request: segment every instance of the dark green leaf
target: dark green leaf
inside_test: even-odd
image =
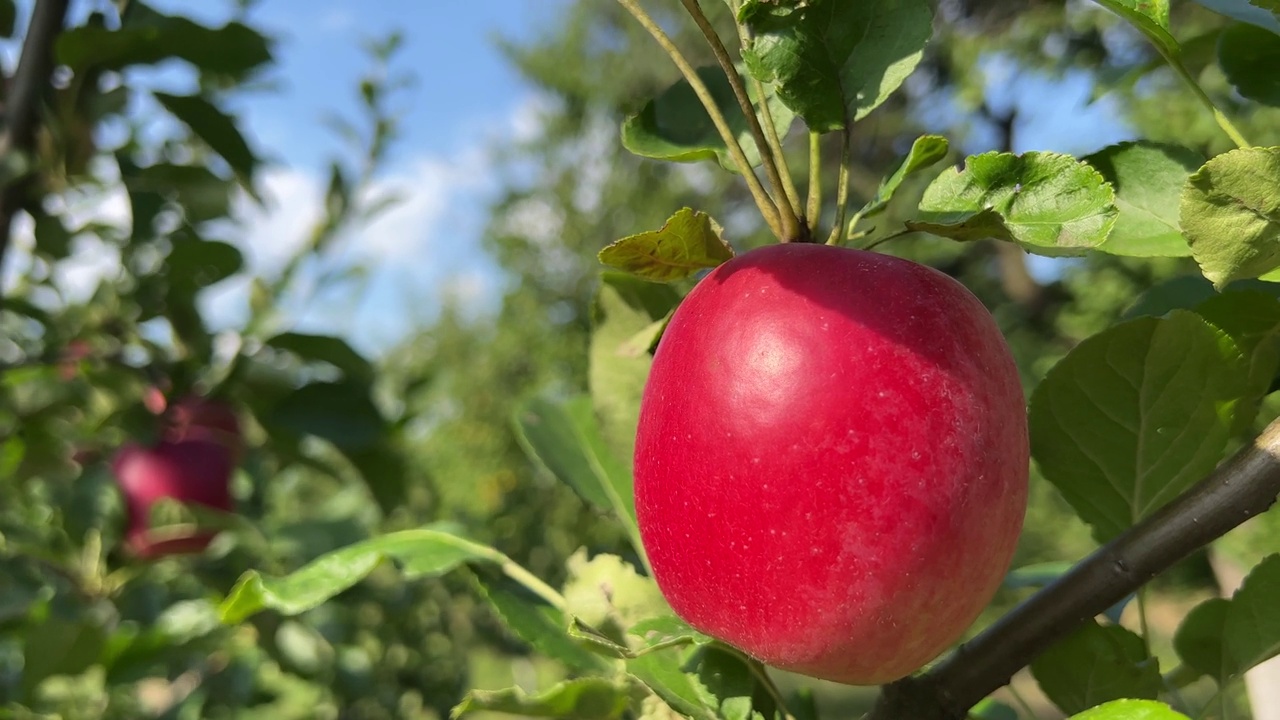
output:
[[[1031,671],[1044,694],[1066,713],[1078,713],[1108,701],[1127,698],[1156,699],[1163,685],[1157,661],[1148,655],[1143,638],[1122,627],[1114,625],[1103,626],[1091,620],[1080,629],[1039,656],[1031,665]]]
[[[613,669],[614,661],[606,659],[585,648],[567,633],[571,620],[565,613],[525,587],[506,576],[483,568],[476,568],[475,576],[483,594],[508,628],[537,651],[579,670],[595,673],[603,673]]]
[[[370,388],[364,383],[343,380],[339,382],[318,382],[309,384],[295,390],[276,403],[263,419],[263,423],[300,435],[313,435],[326,440],[342,450],[359,450],[377,444],[387,431],[386,423],[370,397]]]
[[[163,163],[141,168],[133,168],[124,177],[125,183],[131,194],[160,198],[178,204],[182,209],[189,222],[194,223],[227,217],[230,213],[234,185],[203,166],[176,165]],[[145,233],[151,230],[149,224],[154,218],[154,213],[134,217],[135,233],[141,231]],[[139,197],[136,202],[149,202],[149,198]],[[139,220],[148,223],[146,227],[138,227]],[[153,206],[145,209],[158,211],[161,207]]]
[[[676,212],[658,231],[648,231],[620,239],[600,251],[599,260],[605,265],[656,282],[667,282],[684,278],[700,270],[716,267],[734,256],[732,248],[723,240],[719,226],[707,214],[684,208]]]
[[[404,504],[407,492],[408,472],[402,448],[390,438],[384,437],[375,443],[358,447],[339,447],[342,453],[363,478],[372,495],[384,514],[390,514]]]
[[[15,29],[17,9],[15,0],[0,0],[0,37],[7,38],[12,38]]]
[[[836,131],[865,116],[887,99],[915,68],[932,33],[932,19],[929,4],[923,0],[864,0],[856,3],[839,0],[813,0],[800,6],[755,0],[745,0],[738,14],[753,36],[743,53],[749,72],[760,81],[777,84],[777,92],[782,101],[804,119],[809,128],[818,132]]]
[[[683,648],[672,648],[665,650],[646,654],[626,662],[628,671],[677,712],[693,720],[719,720],[718,708],[707,705],[695,674],[686,671],[684,667],[687,657],[694,652]]]
[[[573,488],[583,499],[601,509],[611,512],[626,526],[636,552],[642,552],[635,513],[632,475],[629,467],[618,459],[606,446],[595,418],[590,396],[581,395],[559,403],[539,398],[531,399],[518,408],[515,414],[517,437],[527,453],[561,481]]]
[[[1280,76],[1274,70],[1280,66],[1280,35],[1249,24],[1238,23],[1224,30],[1218,43],[1218,61],[1228,80],[1242,96],[1260,103],[1273,106],[1280,106]]]
[[[629,465],[632,458],[640,401],[652,359],[648,354],[629,356],[620,349],[635,335],[666,315],[679,302],[679,296],[670,286],[648,282],[625,274],[605,272],[593,306],[593,331],[590,342],[588,379],[596,414],[607,446],[625,464]]]
[[[359,582],[385,560],[395,560],[408,578],[442,575],[464,563],[475,562],[494,564],[510,563],[506,556],[491,548],[443,530],[428,527],[386,534],[321,556],[289,575],[281,577],[266,577],[251,569],[241,577],[219,608],[220,619],[227,624],[239,623],[263,609],[271,609],[286,615],[296,615],[316,607]]]
[[[974,240],[988,237],[1017,242],[1031,252],[1048,255],[1078,254],[1104,243],[1118,215],[1114,193],[1099,172],[1067,155],[1045,152],[1028,152],[1023,155],[993,152],[967,157],[963,170],[947,169],[928,187],[920,204],[919,220],[906,223],[908,228],[962,240]]]
[[[1280,654],[1280,554],[1269,556],[1251,570],[1241,586],[1233,595],[1223,630],[1223,634],[1228,662],[1235,673],[1240,674]]]
[[[115,71],[131,65],[149,65],[173,58],[186,60],[204,72],[243,78],[272,60],[271,42],[254,29],[236,21],[219,28],[206,27],[183,17],[166,16],[144,7],[131,10],[129,21],[118,30],[89,25],[72,28],[60,35],[55,46],[55,55],[58,62],[78,71],[93,67]]]
[[[1246,359],[1248,387],[1238,406],[1232,431],[1237,434],[1245,432],[1252,424],[1263,398],[1268,394],[1280,367],[1280,302],[1274,294],[1256,290],[1228,291],[1210,298],[1196,307],[1195,311],[1212,324],[1230,335]]]
[[[1184,189],[1180,207],[1180,223],[1190,244],[1192,254],[1205,276],[1220,288],[1234,279],[1260,277],[1280,267],[1280,147],[1238,149],[1214,157],[1189,179]]]
[[[35,214],[34,233],[35,244],[37,252],[55,261],[64,259],[69,255],[72,237],[72,233],[68,231],[59,217],[42,213]]]
[[[1187,275],[1173,278],[1158,284],[1142,294],[1122,315],[1120,319],[1129,319],[1146,315],[1158,317],[1176,309],[1194,309],[1203,303],[1219,294],[1214,288],[1212,283],[1200,275]],[[1280,283],[1273,283],[1256,280],[1244,280],[1231,283],[1223,292],[1243,291],[1252,291],[1263,292],[1280,299]]]
[[[518,687],[495,691],[472,690],[451,713],[451,718],[460,718],[474,712],[485,711],[513,714],[528,717],[549,717],[570,720],[610,720],[621,717],[627,710],[630,698],[629,688],[602,678],[584,678],[564,682],[531,696]]]
[[[174,236],[172,240],[172,248],[166,260],[171,285],[180,293],[189,294],[227,279],[241,270],[243,266],[243,255],[235,246],[219,241],[209,241],[188,237]]]
[[[1191,720],[1186,716],[1173,710],[1164,703],[1147,700],[1126,700],[1113,701],[1073,716],[1068,720]]]
[[[374,377],[374,371],[370,362],[354,349],[342,338],[329,336],[289,332],[275,336],[264,342],[266,346],[292,353],[307,361],[323,362],[333,366],[342,371],[347,378],[368,382]]]
[[[1174,311],[1165,319],[1145,317],[1119,324],[1082,342],[1049,372],[1032,396],[1029,414],[1032,453],[1045,477],[1054,484],[1101,541],[1106,541],[1158,509],[1216,466],[1225,448],[1238,399],[1246,393],[1246,368],[1239,350],[1229,336],[1188,311]]]
[[[236,125],[235,120],[205,98],[198,95],[182,96],[156,92],[155,96],[164,107],[182,122],[215,152],[224,159],[246,187],[251,187],[258,159]]]
[[[1224,630],[1231,602],[1222,598],[1213,598],[1198,605],[1189,612],[1180,624],[1174,637],[1174,648],[1184,665],[1221,682],[1233,673],[1224,654]]]
[[[736,172],[737,168],[722,137],[713,124],[711,118],[687,81],[682,79],[650,101],[638,113],[627,118],[621,127],[621,140],[624,147],[638,156],[680,162],[693,162],[715,158],[723,168]],[[724,73],[719,66],[698,68],[697,74],[707,88],[750,164],[755,167],[761,163],[761,153],[750,130],[747,117],[743,112]],[[774,126],[779,136],[785,137],[794,119],[794,114],[771,93],[766,99]],[[752,101],[758,103],[759,99],[753,96]]]
[[[1179,146],[1140,141],[1112,145],[1082,160],[1096,168],[1115,190],[1118,215],[1108,239],[1097,249],[1111,254],[1146,257],[1178,257],[1190,255],[1190,250],[1178,224],[1179,205],[1182,189],[1187,179],[1205,161],[1196,152]]]

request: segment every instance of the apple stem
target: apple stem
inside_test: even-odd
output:
[[[1041,653],[1076,630],[1081,623],[1100,614],[1168,568],[1274,505],[1280,492],[1280,418],[1255,439],[1185,493],[1100,548],[1048,586],[1032,596],[927,672],[886,685],[867,720],[961,720],[972,706],[1002,686]]]
[[[635,0],[617,0],[655,40],[672,60],[704,106],[733,159],[736,166],[744,177],[752,196],[766,223],[777,238],[784,241],[789,238],[784,218],[789,215],[794,220],[794,213],[780,214],[777,206],[764,188],[745,156],[741,146],[707,88],[692,66],[670,38]]]

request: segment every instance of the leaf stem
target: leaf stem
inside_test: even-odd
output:
[[[809,135],[809,180],[805,213],[811,234],[815,234],[820,223],[822,195],[821,170],[821,148],[820,144],[821,134],[810,130]]]
[[[778,165],[780,161],[785,167],[785,159],[775,156],[774,149],[769,142],[742,80],[725,46],[696,0],[681,0],[684,6],[706,39],[727,79],[742,110],[760,155],[765,174],[773,191],[773,196],[784,201],[777,204],[785,242],[801,239],[801,230],[795,208],[787,193]],[[761,93],[761,105],[765,107],[764,97]],[[749,166],[743,168],[744,172],[752,172]]]
[[[561,612],[567,612],[567,601],[561,594],[528,570],[514,561],[504,556],[504,560],[500,564],[501,570],[511,579],[517,582],[546,601]]]
[[[1027,715],[1030,720],[1039,720],[1039,716],[1022,693],[1011,682],[1008,687],[1009,692],[1015,701]]]
[[[796,214],[800,213],[799,194],[791,170],[787,163],[781,140],[774,122],[773,116],[766,97],[766,89],[763,83],[753,77],[751,81],[760,100],[760,111],[763,121],[766,138],[770,152],[776,160],[781,176],[787,200]]]
[[[845,127],[841,132],[841,155],[837,185],[836,214],[832,229],[826,242],[827,245],[838,245],[844,232],[844,223],[849,192],[850,168],[851,157],[850,126],[850,120],[846,117]]]
[[[1142,636],[1145,649],[1148,655],[1151,655],[1150,636],[1150,631],[1148,617],[1146,599],[1146,587],[1144,586],[1137,590],[1136,595],[1136,600],[1140,632]]]
[[[692,66],[670,38],[635,0],[617,0],[657,42],[672,60],[700,100],[725,143],[736,165],[743,175],[754,200],[770,229],[780,241],[788,238],[784,226],[783,216],[756,176],[741,147],[705,84],[701,80]]]
[[[1251,145],[1225,114],[1218,108],[1182,62],[1180,58],[1168,51],[1158,39],[1148,35],[1148,39],[1167,63],[1192,91],[1211,113],[1215,121],[1224,132],[1235,144],[1239,148],[1247,148]]]

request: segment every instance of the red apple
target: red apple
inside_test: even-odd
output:
[[[168,408],[166,438],[174,441],[191,440],[201,440],[222,444],[233,451],[233,456],[237,461],[243,449],[241,425],[235,411],[230,404],[217,400],[189,394]]]
[[[771,245],[740,256],[711,271],[679,306],[660,340],[644,393],[635,452],[635,493],[640,532],[657,581],[674,610],[692,626],[776,667],[838,682],[867,685],[892,681],[917,670],[956,641],[994,595],[1010,563],[1025,513],[1029,454],[1023,390],[1007,345],[986,308],[962,285],[938,271],[897,257],[820,245]]]
[[[187,504],[196,504],[227,512],[234,508],[229,484],[235,465],[233,451],[221,443],[198,439],[179,440],[164,440],[151,447],[130,444],[121,449],[114,459],[113,470],[125,501],[127,515],[126,542],[133,553],[144,558],[178,553],[202,551],[212,539],[213,533],[198,532],[181,535],[152,531],[149,526],[150,512],[160,499],[171,498]]]

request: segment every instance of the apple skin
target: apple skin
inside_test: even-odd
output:
[[[185,536],[159,535],[148,529],[151,509],[160,499],[171,498],[189,504],[197,504],[225,512],[231,512],[235,504],[230,492],[230,479],[235,467],[231,451],[222,444],[201,440],[165,441],[149,447],[131,443],[120,449],[113,462],[113,471],[125,501],[127,522],[125,536],[129,550],[141,557],[153,557],[181,553],[202,552],[213,538],[213,533],[197,533]]]
[[[887,255],[812,244],[770,245],[739,256],[710,272],[678,307],[659,342],[641,404],[634,463],[636,506],[640,531],[656,580],[675,612],[692,626],[778,668],[847,684],[870,685],[894,681],[922,667],[957,640],[992,598],[1009,567],[1025,514],[1029,455],[1024,394],[1008,347],[986,308],[957,281],[931,268]]]

